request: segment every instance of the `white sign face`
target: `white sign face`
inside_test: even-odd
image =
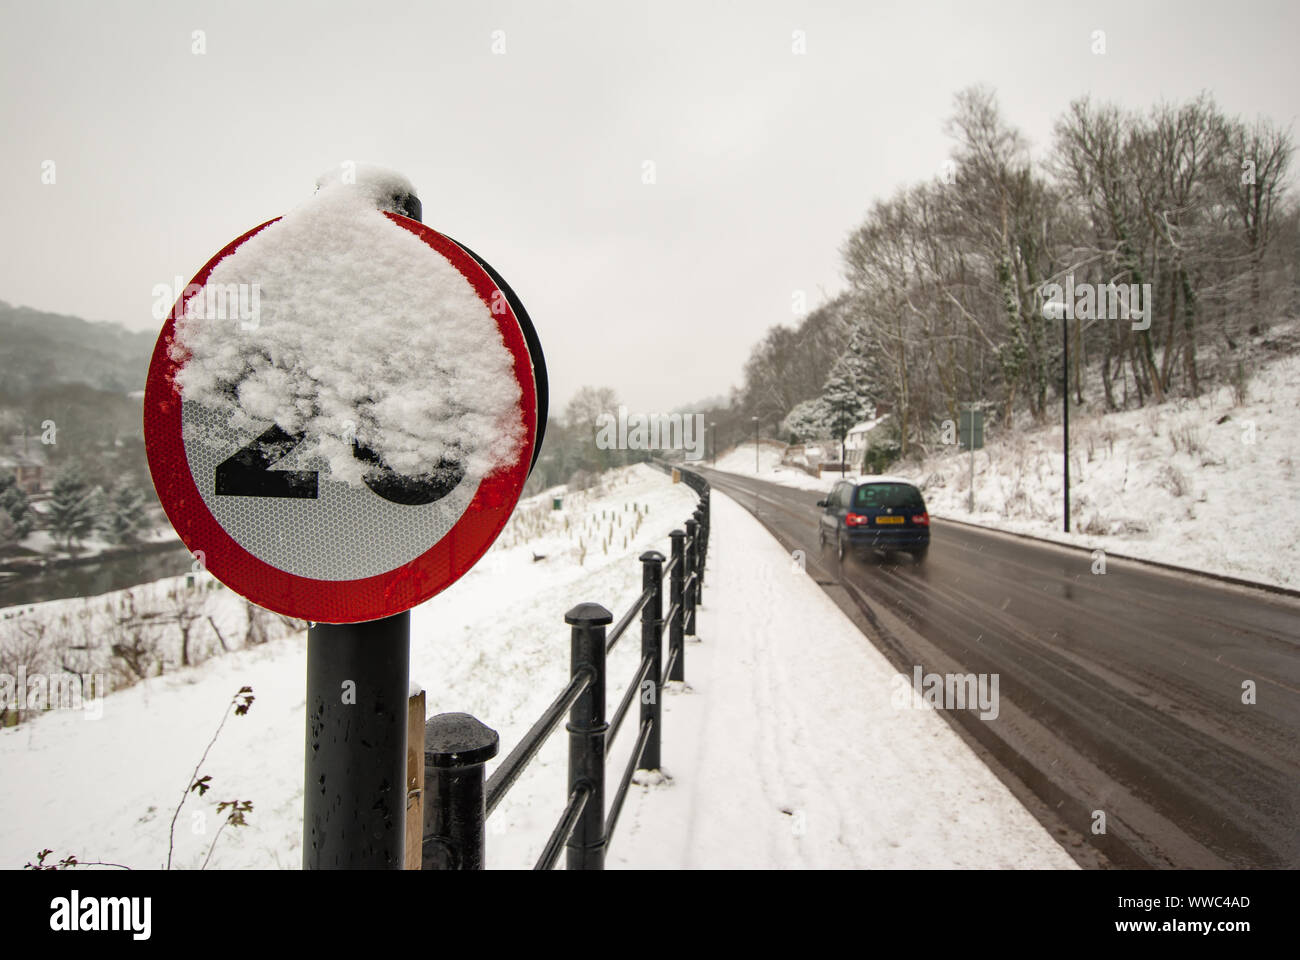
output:
[[[418,558],[453,529],[478,490],[478,482],[465,477],[442,496],[427,503],[403,503],[388,499],[368,486],[360,487],[330,479],[320,458],[304,457],[291,447],[292,437],[278,445],[259,443],[257,437],[225,427],[213,413],[193,403],[182,404],[182,430],[189,469],[203,501],[221,527],[246,551],[273,567],[301,577],[322,580],[353,580],[382,575]],[[274,463],[266,463],[268,448],[272,454],[288,448]],[[247,450],[252,463],[240,464],[239,455]],[[225,434],[225,444],[212,442]]]

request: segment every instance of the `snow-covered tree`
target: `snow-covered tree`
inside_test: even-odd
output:
[[[794,442],[803,443],[828,436],[830,432],[830,410],[821,396],[799,403],[791,410],[782,423],[781,430],[793,438]]]
[[[861,323],[853,323],[847,348],[837,362],[837,367],[847,379],[862,402],[865,412],[870,412],[882,395],[883,377],[881,367],[871,346],[866,328]]]
[[[145,501],[138,488],[125,479],[117,484],[109,497],[101,523],[101,529],[109,541],[116,544],[124,544],[134,542],[146,523]]]
[[[92,488],[78,470],[70,468],[59,475],[54,484],[48,515],[50,529],[56,538],[61,538],[70,552],[74,545],[91,533],[97,527],[99,488]]]
[[[848,430],[867,416],[870,406],[859,385],[859,378],[855,376],[857,358],[847,353],[836,362],[823,389],[822,400],[827,409],[829,426],[833,436],[841,443],[841,460]]]
[[[12,535],[15,540],[21,539],[30,533],[35,521],[25,493],[18,485],[15,477],[11,474],[1,474],[0,479],[0,513],[4,513],[12,523],[13,528]]]

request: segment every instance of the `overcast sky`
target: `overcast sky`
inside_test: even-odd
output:
[[[612,386],[634,410],[664,410],[728,391],[754,342],[773,324],[794,322],[793,292],[805,290],[809,309],[842,290],[839,246],[873,200],[939,170],[951,146],[941,131],[956,91],[978,81],[996,88],[1005,114],[1041,153],[1056,115],[1083,92],[1134,108],[1210,90],[1226,110],[1292,125],[1300,109],[1299,3],[1292,2],[1050,3],[549,2],[45,2],[0,1],[0,300],[153,330],[153,285],[191,276],[230,239],[306,199],[319,172],[347,160],[384,164],[406,174],[420,190],[426,223],[472,247],[504,275],[528,307],[542,338],[559,407],[583,384]],[[1094,30],[1105,30],[1105,54],[1092,53]],[[55,184],[42,184],[44,162],[54,160]],[[203,30],[206,53],[193,53],[195,30]],[[642,182],[651,160],[656,183]]]

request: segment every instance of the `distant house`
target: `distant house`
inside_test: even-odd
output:
[[[47,461],[39,439],[23,435],[11,437],[5,447],[0,449],[0,474],[10,474],[15,477],[18,487],[30,496],[42,492],[47,468]]]
[[[874,418],[857,424],[848,431],[845,440],[845,458],[847,463],[860,465],[866,452],[889,418],[889,413],[882,413],[878,407]]]

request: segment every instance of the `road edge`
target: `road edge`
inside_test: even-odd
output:
[[[946,523],[952,523],[986,532],[1058,547],[1063,549],[1090,554],[1095,550],[1102,549],[1108,558],[1114,558],[1188,576],[1205,578],[1249,589],[1253,589],[1300,600],[1300,590],[1260,581],[1255,581],[1199,569],[1181,566],[1121,553],[1102,547],[1090,547],[1067,543],[1049,538],[1016,531],[1011,531],[958,519],[940,514],[931,513],[932,517]]]

